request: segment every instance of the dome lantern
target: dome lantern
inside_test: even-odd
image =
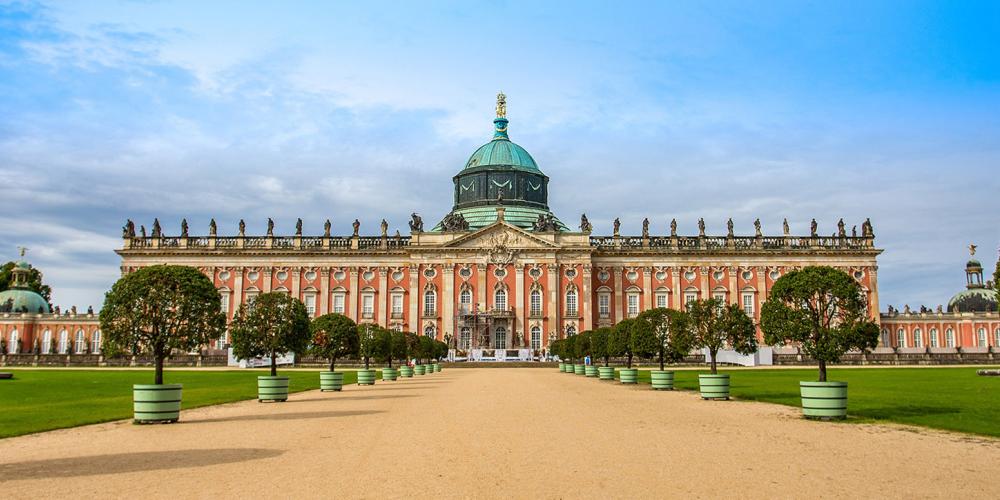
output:
[[[11,271],[12,280],[10,289],[0,292],[0,312],[13,312],[45,314],[51,312],[48,303],[40,294],[30,289],[29,283],[31,271],[31,267],[24,258],[27,248],[20,247],[20,260],[16,261]]]

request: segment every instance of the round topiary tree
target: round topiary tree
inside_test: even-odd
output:
[[[334,373],[336,360],[343,357],[357,356],[359,345],[359,337],[356,323],[348,317],[341,314],[332,313],[319,316],[311,321],[310,328],[312,335],[312,344],[310,348],[310,352],[329,361],[329,371]]]
[[[154,385],[162,385],[164,360],[174,351],[189,351],[204,345],[211,339],[217,338],[225,331],[225,316],[222,312],[219,294],[209,278],[193,267],[172,265],[154,265],[130,273],[118,280],[106,294],[104,304],[99,314],[102,336],[102,351],[109,357],[124,354],[148,354],[154,359]]]
[[[612,329],[608,337],[607,348],[609,356],[616,357],[626,357],[626,367],[632,369],[632,362],[634,354],[632,350],[631,341],[632,334],[635,324],[635,319],[625,319],[616,324]]]
[[[650,371],[652,389],[673,389],[673,382],[674,372],[665,370],[665,363],[681,361],[691,349],[692,340],[687,323],[687,316],[685,312],[664,308],[654,308],[642,312],[636,319],[635,326],[631,340],[631,346],[636,355],[646,358],[655,356],[659,363],[659,370]]]
[[[710,360],[710,373],[698,375],[702,399],[729,399],[730,391],[730,378],[728,374],[719,374],[717,370],[717,355],[719,350],[726,346],[738,353],[746,355],[754,353],[757,349],[756,328],[752,321],[742,308],[735,304],[725,304],[715,298],[691,302],[687,313],[693,341],[693,348],[708,348]]]
[[[359,337],[359,349],[358,354],[364,365],[364,370],[369,370],[371,361],[381,355],[381,345],[378,341],[379,326],[371,323],[363,323],[358,325],[357,329]]]
[[[117,281],[107,293],[99,317],[102,334],[102,349],[106,356],[146,353],[154,359],[154,385],[133,385],[135,416],[136,422],[175,421],[180,418],[181,384],[163,385],[163,363],[175,350],[185,352],[207,344],[210,339],[218,338],[225,330],[225,316],[221,311],[220,297],[210,279],[193,267],[170,265],[154,265],[128,274]]]
[[[608,348],[608,338],[611,332],[611,327],[601,327],[592,331],[591,336],[591,355],[596,359],[602,359],[606,368],[609,364],[610,356]]]
[[[230,327],[234,356],[241,360],[265,356],[270,356],[270,376],[277,376],[277,356],[288,352],[301,353],[307,349],[310,341],[310,323],[308,314],[302,302],[282,292],[268,292],[260,295],[251,303],[241,305]]]
[[[879,328],[869,317],[865,295],[859,283],[846,273],[828,266],[811,266],[785,274],[775,282],[768,300],[762,308],[761,315],[765,341],[770,344],[796,343],[819,364],[818,382],[800,382],[805,416],[826,417],[846,417],[846,382],[827,382],[827,363],[835,363],[849,350],[868,350],[878,345]],[[842,406],[832,407],[832,402],[842,402]]]

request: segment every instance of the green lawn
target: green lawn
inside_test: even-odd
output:
[[[94,423],[132,418],[132,384],[147,384],[153,381],[153,370],[54,370],[4,369],[15,374],[14,380],[0,380],[0,438]],[[183,383],[183,409],[256,398],[256,376],[267,374],[266,370],[229,370],[225,371],[191,370],[166,370],[165,383]],[[319,376],[317,371],[299,371],[287,370],[278,373],[290,378],[290,393],[319,388]],[[344,384],[356,383],[356,371],[345,371]]]
[[[982,377],[976,375],[977,368],[955,367],[923,368],[829,369],[828,380],[848,381],[848,422],[871,422],[886,421],[968,433],[1000,437],[1000,377]],[[736,369],[719,371],[731,374],[731,393],[734,398],[762,401],[800,407],[799,381],[816,380],[818,370],[814,369]],[[678,370],[675,374],[675,388],[691,390],[698,390],[698,371]],[[639,382],[649,383],[649,370],[640,370]]]

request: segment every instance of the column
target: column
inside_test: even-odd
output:
[[[671,267],[669,270],[671,275],[672,287],[673,290],[672,305],[676,310],[683,310],[683,306],[682,301],[683,297],[681,293],[680,284],[680,278],[682,271],[682,269],[678,267]]]
[[[558,298],[559,290],[558,292],[559,265],[552,263],[547,264],[547,291],[549,298],[547,315],[549,328],[558,333],[556,338],[564,338],[564,332],[558,321],[559,303]]]
[[[330,296],[329,279],[330,269],[327,267],[322,267],[318,269],[321,274],[320,295],[317,306],[319,309],[319,314],[322,315],[327,314],[330,310],[329,306]]]
[[[410,264],[409,269],[409,292],[408,296],[409,316],[409,321],[405,328],[412,332],[419,334],[419,301],[420,297],[419,284],[419,265]]]
[[[302,268],[298,267],[293,267],[290,271],[292,274],[292,283],[291,296],[297,299],[301,300],[302,298],[300,294],[300,285]]]
[[[487,264],[477,264],[476,296],[477,304],[484,309],[486,308],[486,281]]]
[[[729,300],[729,304],[739,304],[741,294],[738,288],[737,274],[739,271],[739,267],[731,266],[727,269],[729,276],[728,280]]]
[[[454,311],[455,294],[454,293],[454,264],[450,263],[446,263],[442,266],[443,292],[440,297],[442,316],[442,331],[437,332],[439,339],[443,339],[443,335],[447,333],[454,335],[455,316]]]
[[[709,281],[709,276],[710,268],[707,266],[700,266],[698,269],[699,273],[699,277],[701,292],[700,292],[702,300],[710,299],[711,295]]]
[[[234,285],[234,291],[232,299],[233,305],[233,312],[237,311],[242,304],[243,288],[243,281],[245,269],[242,267],[237,267],[233,272],[239,273],[235,276]]]
[[[583,330],[589,330],[593,329],[593,313],[591,308],[592,294],[591,290],[592,278],[592,266],[589,264],[583,264],[583,281],[582,292],[578,299],[583,316]]]
[[[530,331],[525,323],[525,318],[523,313],[524,291],[524,266],[520,263],[515,263],[515,276],[514,305],[515,315],[513,324],[517,325],[518,331],[525,332],[526,340],[530,348]]]
[[[384,327],[388,327],[388,301],[388,268],[384,267],[380,267],[378,270],[379,276],[377,296],[379,312],[378,319],[380,325]]]
[[[652,272],[650,267],[642,267],[642,284],[643,310],[647,310],[652,309],[653,305],[652,298],[653,300],[652,281]]]
[[[346,300],[348,301],[348,316],[357,323],[361,323],[358,312],[358,301],[360,300],[359,285],[359,272],[357,267],[353,266],[349,268],[349,283],[350,289],[347,294]]]
[[[623,319],[623,278],[622,274],[623,272],[621,267],[616,266],[613,270],[613,277],[615,289],[611,306],[612,308],[612,316],[616,324]]]

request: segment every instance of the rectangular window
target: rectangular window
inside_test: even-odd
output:
[[[393,317],[402,317],[403,311],[403,296],[400,294],[393,294],[391,297],[391,313]]]
[[[656,296],[656,308],[668,308],[668,294],[660,292]]]
[[[367,318],[372,318],[374,314],[374,295],[370,294],[363,294],[362,297],[362,317]]]
[[[630,293],[627,297],[627,314],[629,318],[633,318],[639,315],[639,295],[635,293]]]
[[[742,306],[744,311],[749,317],[753,318],[755,313],[754,308],[754,293],[742,293]]]
[[[606,318],[610,317],[610,294],[600,294],[598,297],[598,308],[599,314],[601,318]]]
[[[531,347],[533,350],[537,350],[541,349],[541,331],[539,327],[533,327],[531,330]]]
[[[533,316],[537,316],[541,315],[542,306],[541,305],[541,293],[536,291],[531,293],[530,298],[530,314]]]
[[[310,317],[314,317],[316,310],[316,296],[313,294],[306,294],[304,297],[304,302],[307,312]]]
[[[950,328],[946,330],[946,347],[952,348],[955,347],[955,343],[954,334],[953,330]]]
[[[333,295],[333,312],[339,314],[344,314],[345,310],[345,295],[341,293]]]
[[[577,312],[577,297],[575,293],[569,293],[566,297],[566,314],[569,316],[576,316]]]
[[[919,348],[923,347],[923,341],[921,332],[918,328],[914,333],[914,347]]]
[[[939,345],[938,335],[938,331],[935,329],[931,329],[929,332],[930,342],[930,346],[933,348],[937,348]]]
[[[424,295],[424,316],[432,316],[435,314],[436,306],[436,295],[432,292],[426,292]]]
[[[222,312],[228,316],[229,310],[229,292],[224,292],[220,294],[220,300],[221,308]]]

